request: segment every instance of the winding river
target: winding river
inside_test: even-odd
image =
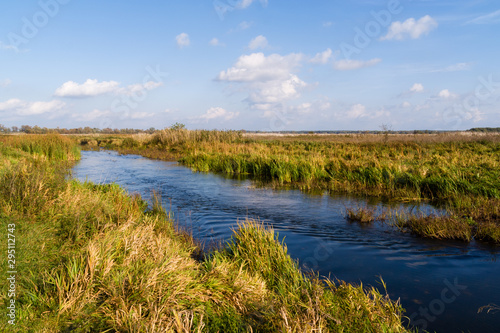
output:
[[[234,179],[212,174],[194,172],[176,163],[151,160],[135,155],[122,155],[109,151],[83,151],[81,160],[73,169],[73,178],[101,183],[115,182],[126,188],[129,193],[137,193],[149,200],[152,190],[160,191],[167,209],[171,211],[180,225],[192,230],[193,236],[207,244],[223,241],[229,238],[238,221],[247,218],[259,219],[273,226],[279,234],[280,239],[284,238],[291,256],[307,269],[314,269],[322,275],[364,285],[372,285],[383,291],[380,278],[387,284],[387,290],[392,299],[400,298],[407,315],[417,327],[438,332],[500,332],[500,311],[477,311],[482,307],[491,304],[500,305],[500,263],[497,259],[500,249],[485,244],[427,240],[404,234],[378,223],[366,226],[347,222],[343,215],[346,206],[361,204],[375,205],[379,208],[388,205],[377,201],[343,196],[333,196],[322,193],[313,195],[294,190],[275,190],[257,187],[253,181],[246,179]],[[428,206],[399,206],[403,209],[433,210]]]

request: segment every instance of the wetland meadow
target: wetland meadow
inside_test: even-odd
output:
[[[405,312],[398,295],[389,294],[382,275],[377,286],[338,280],[342,272],[328,272],[334,276],[326,277],[321,267],[306,270],[292,236],[282,239],[288,230],[278,223],[276,227],[253,216],[233,221],[234,227],[225,231],[224,241],[208,246],[194,230],[180,224],[161,190],[149,196],[131,193],[113,181],[96,182],[71,178],[71,170],[84,154],[105,149],[115,151],[122,156],[141,155],[150,159],[174,161],[196,172],[222,174],[232,178],[242,177],[256,189],[349,196],[357,199],[344,204],[342,229],[374,228],[372,232],[389,233],[391,240],[401,236],[405,243],[417,239],[427,239],[434,244],[478,244],[479,250],[495,253],[500,241],[499,201],[500,197],[500,137],[496,134],[453,133],[402,135],[364,134],[328,135],[259,135],[234,131],[191,131],[183,129],[167,129],[149,134],[123,135],[5,135],[0,137],[0,219],[15,237],[15,298],[2,293],[3,310],[14,299],[17,331],[37,331],[218,332],[314,332],[394,332],[413,331],[416,318]],[[375,198],[381,202],[430,206],[433,210],[411,211],[399,210],[388,204],[379,209],[368,203]],[[483,315],[495,309],[495,303],[484,303]],[[488,314],[488,325],[496,323],[494,314]],[[365,229],[363,236],[369,240],[371,229]],[[2,290],[8,290],[8,281],[2,281]],[[1,266],[6,267],[8,258],[3,256]]]

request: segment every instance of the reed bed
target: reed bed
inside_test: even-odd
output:
[[[33,135],[0,135],[0,145],[1,149],[16,149],[26,153],[40,157],[44,157],[53,161],[71,161],[78,160],[80,156],[80,151],[79,149],[70,138],[56,134],[40,135]]]
[[[257,221],[242,221],[228,245],[201,256],[195,241],[184,233],[179,233],[157,195],[150,205],[138,197],[130,197],[116,184],[100,185],[66,179],[67,168],[59,166],[61,155],[51,150],[28,149],[16,140],[2,138],[0,161],[8,160],[0,168],[0,220],[5,231],[7,225],[15,223],[17,267],[16,294],[16,326],[10,326],[6,320],[0,322],[0,329],[21,332],[336,332],[406,332],[401,323],[403,311],[400,305],[375,289],[347,284],[341,281],[321,280],[314,274],[305,275],[289,256],[285,245],[274,231]],[[66,138],[54,137],[51,144],[65,150]],[[1,293],[0,304],[3,314],[9,301],[6,293]],[[0,265],[7,267],[6,256],[1,256]],[[6,290],[7,283],[4,278],[0,283],[1,290]],[[77,156],[77,152],[65,154],[68,160]],[[0,244],[0,251],[6,253],[6,241]],[[43,143],[44,137],[33,138]]]

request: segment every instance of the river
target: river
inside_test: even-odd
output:
[[[429,240],[402,233],[379,223],[368,225],[347,222],[343,215],[346,207],[359,204],[373,205],[379,208],[390,204],[361,198],[321,194],[309,194],[296,190],[275,190],[260,187],[248,179],[236,179],[208,173],[198,173],[176,163],[152,160],[134,155],[121,155],[111,151],[83,151],[81,160],[73,169],[73,178],[100,183],[115,182],[127,189],[128,193],[136,193],[149,200],[152,189],[162,194],[166,208],[172,212],[179,225],[192,231],[194,237],[208,245],[229,239],[239,219],[251,218],[258,219],[273,226],[287,245],[290,255],[306,269],[313,269],[323,275],[353,283],[375,286],[383,292],[380,278],[387,284],[388,292],[392,299],[400,299],[408,317],[418,328],[441,332],[500,332],[500,311],[478,313],[479,308],[491,304],[500,305],[500,263],[497,259],[500,249],[484,244],[473,242],[469,244],[460,242]],[[403,208],[429,210],[434,208],[423,205],[418,207],[399,205]]]

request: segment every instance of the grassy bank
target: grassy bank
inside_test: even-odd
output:
[[[96,185],[67,179],[67,164],[78,158],[78,152],[67,138],[56,136],[24,136],[20,137],[0,137],[0,219],[3,229],[15,236],[15,296],[9,297],[7,291],[11,283],[2,277],[0,306],[4,319],[11,300],[15,300],[15,327],[4,320],[0,322],[1,331],[36,332],[234,332],[381,332],[403,332],[407,330],[401,325],[402,311],[400,305],[372,288],[351,285],[339,281],[321,280],[315,275],[304,275],[287,253],[286,245],[280,242],[273,230],[253,221],[242,222],[227,246],[200,257],[198,248],[192,238],[176,229],[167,212],[156,202],[150,207],[138,197],[130,197],[117,185]],[[7,276],[7,240],[0,244],[2,275]]]
[[[276,187],[291,186],[303,189],[324,189],[332,192],[372,196],[399,201],[426,201],[446,207],[454,219],[445,221],[443,217],[411,216],[411,223],[398,224],[399,228],[427,237],[440,238],[475,239],[500,243],[500,135],[463,133],[400,135],[383,134],[349,135],[311,135],[293,136],[245,135],[241,132],[170,130],[163,130],[152,135],[120,136],[99,136],[80,138],[79,141],[90,147],[102,146],[126,153],[140,154],[146,157],[167,160],[175,159],[197,171],[250,175]],[[425,232],[430,222],[439,227],[435,232]],[[463,228],[469,228],[470,237],[455,236],[454,231],[463,236]]]

